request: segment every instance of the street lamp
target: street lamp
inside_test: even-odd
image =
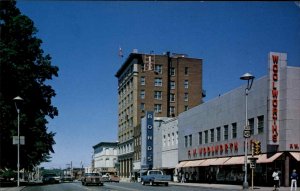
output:
[[[248,189],[249,186],[247,180],[247,157],[248,143],[248,139],[251,135],[250,129],[248,125],[248,119],[247,112],[248,106],[247,99],[248,93],[250,90],[252,86],[254,78],[255,78],[252,74],[248,73],[246,73],[239,78],[242,80],[247,80],[247,86],[245,90],[245,126],[244,130],[245,146],[245,152],[244,167],[245,173],[243,185],[243,189]]]
[[[20,185],[20,132],[19,123],[20,121],[19,116],[20,112],[20,108],[18,108],[18,104],[17,103],[22,101],[24,100],[20,97],[18,96],[13,99],[15,103],[16,111],[17,109],[18,119],[18,135],[17,150],[17,171],[18,171],[17,184],[18,188]]]

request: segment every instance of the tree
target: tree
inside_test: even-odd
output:
[[[17,146],[12,144],[12,136],[17,136],[17,114],[13,98],[20,95],[24,100],[20,108],[20,135],[25,137],[25,145],[21,145],[20,150],[20,168],[30,169],[37,165],[50,159],[50,154],[54,153],[53,146],[55,143],[54,139],[55,133],[48,131],[47,127],[48,119],[53,118],[58,115],[58,109],[51,104],[51,98],[55,96],[55,92],[50,85],[45,82],[51,80],[53,76],[58,77],[58,67],[51,65],[51,59],[50,55],[45,55],[41,47],[42,40],[36,37],[37,30],[32,20],[26,16],[22,14],[16,6],[16,2],[12,0],[10,1],[0,1],[0,160],[0,169],[7,168],[16,169],[17,159]]]

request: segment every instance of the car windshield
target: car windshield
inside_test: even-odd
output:
[[[86,173],[85,176],[100,176],[99,173]]]
[[[56,176],[56,174],[45,174],[44,177],[51,177]]]

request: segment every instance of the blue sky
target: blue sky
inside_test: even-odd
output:
[[[31,18],[39,31],[36,35],[43,40],[43,50],[52,56],[52,64],[60,67],[59,76],[50,82],[57,94],[52,103],[59,108],[59,116],[49,122],[49,131],[56,132],[54,149],[56,153],[52,155],[52,162],[42,164],[48,168],[64,168],[72,162],[73,166],[79,167],[82,160],[84,166],[90,166],[93,146],[102,141],[117,141],[118,102],[117,81],[114,75],[133,49],[137,49],[141,53],[148,53],[153,50],[157,55],[169,51],[173,53],[185,53],[191,57],[203,59],[203,86],[207,94],[205,102],[244,84],[239,77],[248,71],[258,78],[267,74],[267,56],[270,51],[279,52],[284,52],[288,54],[288,66],[300,66],[300,7],[293,2],[214,2],[146,1],[142,2],[130,1],[18,1],[17,6],[21,12]],[[122,46],[124,58],[118,57],[118,50]]]

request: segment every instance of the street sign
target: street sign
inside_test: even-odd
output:
[[[250,130],[246,130],[245,128],[244,133],[244,138],[249,138],[251,135],[251,131]]]
[[[18,136],[13,136],[13,144],[16,145],[19,143],[19,141]],[[20,145],[25,145],[25,137],[24,136],[20,136],[20,141]]]
[[[248,158],[250,161],[250,168],[253,169],[256,167],[256,160],[258,160],[258,158],[254,157],[250,157]]]

